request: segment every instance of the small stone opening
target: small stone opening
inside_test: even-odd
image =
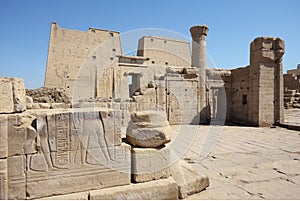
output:
[[[247,104],[247,95],[242,95],[242,103],[243,105]]]

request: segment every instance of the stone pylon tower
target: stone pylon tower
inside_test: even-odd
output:
[[[207,119],[208,111],[206,99],[206,85],[205,87],[206,81],[206,37],[208,33],[208,26],[204,25],[198,25],[190,28],[190,32],[192,37],[192,66],[198,68],[200,76],[199,85],[199,103],[200,123],[206,123]]]
[[[283,72],[282,59],[284,52],[285,48],[285,44],[283,40],[279,38],[265,37],[258,37],[251,43],[250,50],[250,75],[251,79],[250,96],[251,105],[250,103],[250,120],[253,125],[258,126],[269,126],[283,121]]]

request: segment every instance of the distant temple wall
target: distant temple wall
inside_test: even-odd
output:
[[[137,56],[130,56],[122,55],[120,36],[118,32],[107,31],[90,28],[87,32],[73,31],[60,28],[53,22],[51,29],[48,58],[45,82],[45,87],[63,88],[74,102],[86,100],[102,100],[113,99],[128,103],[129,107],[121,107],[128,111],[123,113],[123,119],[129,119],[131,111],[144,110],[154,103],[167,112],[170,122],[191,123],[195,124],[208,122],[212,120],[237,122],[248,125],[267,126],[283,121],[282,111],[283,100],[282,56],[284,52],[284,43],[281,39],[268,37],[258,37],[251,43],[250,52],[250,65],[246,67],[230,70],[230,73],[220,74],[219,78],[213,78],[205,74],[210,70],[206,68],[206,38],[209,28],[205,25],[191,27],[191,32],[193,40],[192,53],[189,42],[154,36],[145,36],[140,39],[138,45]],[[166,90],[158,95],[158,88]],[[147,93],[148,98],[140,98]],[[211,76],[218,74],[216,70]],[[193,61],[195,66],[191,66]]]
[[[114,60],[116,62],[116,55],[122,55],[120,37],[118,32],[109,31],[91,28],[85,32],[74,30],[69,30],[61,28],[55,23],[52,23],[50,37],[45,82],[44,86],[51,88],[63,88],[69,96],[74,97],[74,91],[80,96],[77,98],[83,98],[95,97],[97,93],[96,87],[89,87],[92,85],[94,86],[97,82],[97,75],[101,75],[105,73],[105,69],[112,65]],[[109,97],[112,96],[112,91],[110,86],[99,86],[108,90],[106,93],[102,93]],[[80,82],[80,86],[76,86],[76,82]],[[109,85],[112,82],[105,82]],[[106,68],[101,68],[102,66],[106,66]]]

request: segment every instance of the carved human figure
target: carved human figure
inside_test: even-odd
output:
[[[104,135],[104,131],[102,123],[98,112],[91,112],[87,113],[84,113],[83,117],[83,131],[81,139],[82,143],[84,149],[82,149],[82,163],[95,164],[105,164],[112,160],[108,151],[108,146]]]

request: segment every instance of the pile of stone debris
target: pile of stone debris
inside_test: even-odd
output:
[[[71,106],[71,100],[65,93],[63,89],[57,88],[52,88],[40,87],[42,88],[34,89],[26,89],[26,108],[29,109],[43,109],[70,108]]]
[[[295,90],[286,90],[284,93],[284,107],[288,109],[291,108],[300,108],[300,93]]]
[[[42,88],[32,89],[26,89],[26,95],[31,97],[32,98],[34,103],[70,103],[70,99],[65,93],[63,89],[57,88],[52,88],[40,87]]]

